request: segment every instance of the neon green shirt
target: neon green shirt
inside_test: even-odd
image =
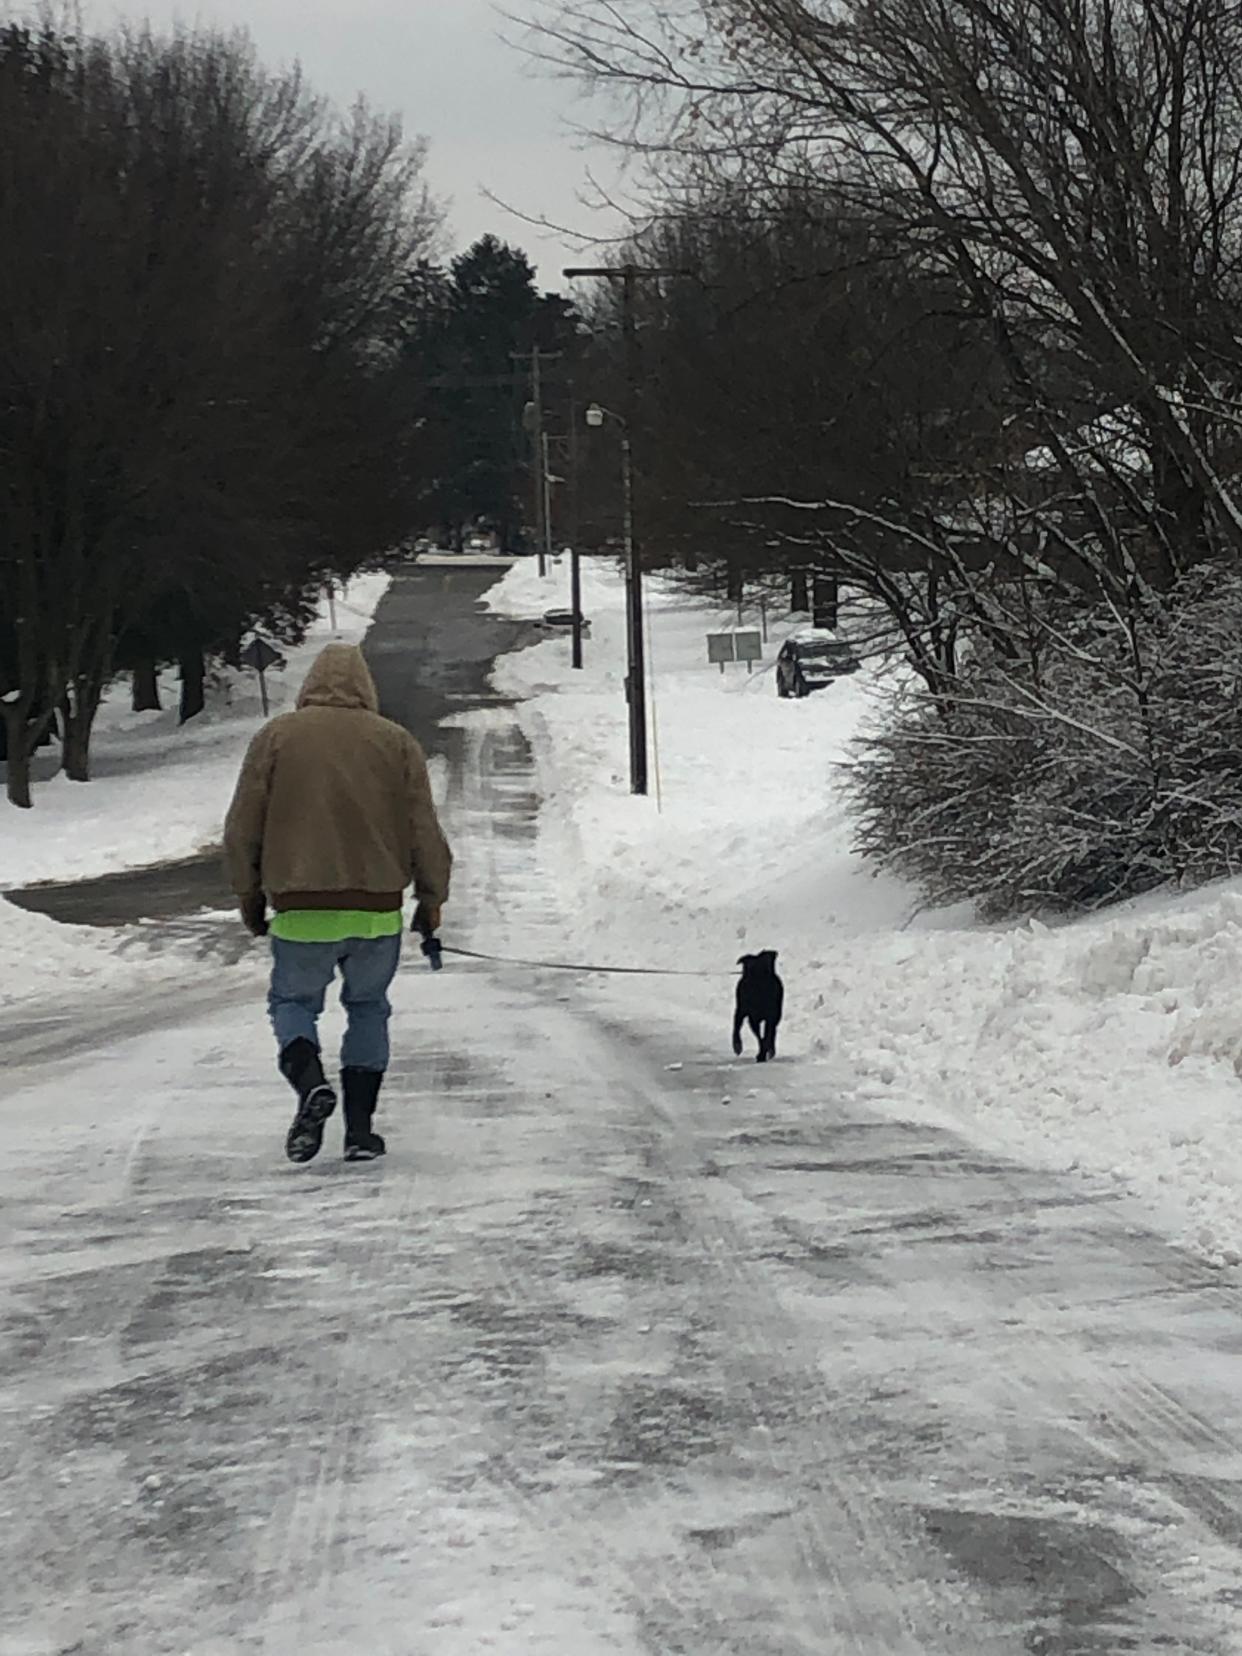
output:
[[[379,912],[343,910],[292,910],[274,915],[270,927],[270,935],[285,941],[312,943],[330,943],[351,940],[366,940],[399,935],[403,928],[403,911]]]

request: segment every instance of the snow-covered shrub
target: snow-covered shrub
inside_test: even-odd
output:
[[[1074,616],[1044,616],[1037,661],[976,638],[950,691],[902,688],[862,744],[850,778],[860,818],[859,847],[877,861],[915,881],[933,904],[972,898],[985,916],[995,918],[1042,909],[1086,910],[1172,882],[1195,883],[1242,869],[1242,581],[1234,572],[1202,570],[1161,601],[1150,599],[1127,614],[1109,606]]]

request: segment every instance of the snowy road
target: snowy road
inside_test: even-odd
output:
[[[258,959],[230,969],[212,1006],[170,998],[57,1058],[35,1030],[6,1050],[0,1296],[0,1656],[465,1656],[494,1649],[508,1656],[945,1656],[1242,1651],[1242,1307],[1226,1280],[1135,1227],[1123,1207],[951,1137],[846,1104],[848,1078],[800,1058],[796,1013],[786,1060],[768,1070],[722,1061],[729,988],[456,967],[434,979],[413,956],[399,984],[398,1060],[383,1120],[394,1154],[372,1168],[282,1164],[286,1100],[272,1081]],[[453,744],[450,817],[461,855],[460,935],[547,958],[557,955],[558,899],[536,876],[529,756],[508,711],[478,712]]]

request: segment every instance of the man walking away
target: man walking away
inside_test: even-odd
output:
[[[359,648],[332,644],[314,662],[293,713],[275,718],[256,735],[248,751],[225,825],[225,865],[246,926],[255,936],[272,935],[273,967],[268,1005],[282,1072],[297,1093],[298,1108],[285,1145],[289,1160],[308,1163],[320,1152],[325,1122],[336,1108],[336,1094],[324,1075],[317,1027],[328,987],[339,969],[348,1023],[341,1054],[346,1160],[369,1160],[385,1153],[385,1142],[371,1127],[389,1057],[389,990],[400,956],[404,889],[413,881],[417,900],[414,926],[428,936],[438,929],[449,888],[452,856],[437,820],[423,750],[407,731],[379,715],[376,687]]]

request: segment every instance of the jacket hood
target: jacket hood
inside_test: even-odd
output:
[[[324,648],[311,667],[298,699],[297,708],[328,707],[378,712],[379,701],[375,683],[359,647],[332,643]]]

